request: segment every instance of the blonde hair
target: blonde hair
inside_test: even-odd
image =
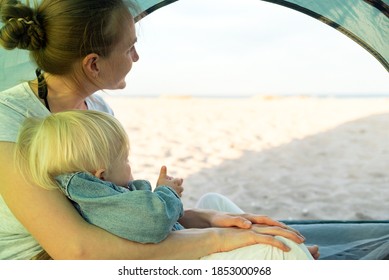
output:
[[[102,168],[109,172],[111,165],[117,160],[121,160],[128,156],[129,148],[129,142],[128,137],[124,129],[117,119],[106,113],[89,110],[84,111],[78,110],[73,110],[53,114],[43,118],[37,118],[35,117],[27,118],[20,129],[16,145],[16,164],[20,168],[26,179],[44,188],[49,189],[57,188],[55,177],[62,174],[80,171],[92,173]]]

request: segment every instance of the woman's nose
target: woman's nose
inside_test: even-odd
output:
[[[133,62],[137,62],[139,59],[139,55],[136,49],[135,48],[132,54],[132,58]]]

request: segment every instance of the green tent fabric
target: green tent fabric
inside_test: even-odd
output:
[[[320,260],[389,260],[389,220],[384,220],[379,221],[369,220],[360,221],[344,220],[285,220],[283,222],[296,229],[304,235],[307,245],[318,245],[320,249]]]
[[[385,69],[389,72],[389,0],[283,0],[262,0],[287,7],[298,11],[313,17],[341,32],[359,44],[369,52],[382,64]],[[307,244],[317,244],[321,249],[323,259],[389,259],[389,221],[284,221],[299,230],[307,239]],[[26,80],[33,79],[35,66],[30,60],[26,51],[16,50],[8,51],[0,48],[0,91]],[[137,0],[140,9],[133,13],[138,21],[160,8],[177,1],[178,0]],[[235,5],[244,5],[244,1],[241,1]]]
[[[262,0],[284,6],[298,11],[313,17],[330,26],[338,30],[359,44],[374,56],[383,66],[389,72],[389,0],[329,0],[323,1],[301,0]],[[11,51],[0,48],[0,90],[3,90],[23,81],[34,78],[34,73],[35,65],[29,60],[27,51],[17,50]],[[177,1],[178,0],[136,0],[140,9],[132,13],[136,16],[136,20],[140,20],[154,11],[167,5]],[[238,5],[244,5],[244,1],[240,1]]]

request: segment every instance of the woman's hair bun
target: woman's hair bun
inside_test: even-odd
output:
[[[38,50],[44,47],[45,43],[45,33],[35,11],[32,8],[17,1],[11,0],[0,0],[0,14],[3,25],[0,29],[0,43],[4,48],[9,49],[19,48],[20,49],[26,49],[31,51]]]

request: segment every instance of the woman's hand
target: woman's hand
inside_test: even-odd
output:
[[[298,243],[304,242],[305,238],[296,230],[292,228],[287,226],[283,223],[272,219],[267,216],[256,215],[250,214],[233,214],[217,212],[211,217],[210,222],[212,227],[236,227],[242,229],[249,229],[261,235],[272,236],[279,235],[292,240]],[[275,239],[271,242],[279,243]]]
[[[231,214],[212,210],[196,209],[186,209],[184,216],[178,221],[186,228],[224,228],[233,230],[225,232],[233,232],[238,233],[238,229],[241,231],[247,231],[246,234],[256,240],[260,239],[259,243],[270,244],[282,249],[282,246],[280,241],[273,237],[277,235],[282,236],[298,243],[304,242],[305,238],[297,231],[287,226],[281,222],[276,221],[266,216],[247,214]],[[258,242],[251,243],[253,241],[247,240],[242,242],[247,242],[254,244]]]
[[[243,229],[255,228],[266,227],[270,229],[273,229],[277,227],[281,229],[286,230],[288,233],[291,232],[300,237],[302,241],[300,242],[294,239],[291,239],[298,243],[302,243],[305,239],[298,231],[288,226],[281,222],[274,220],[267,216],[263,215],[256,215],[247,213],[241,214],[234,214],[219,212],[215,212],[215,214],[210,217],[210,221],[211,227],[237,227]],[[286,235],[281,235],[283,236],[288,238]]]
[[[231,228],[212,228],[218,231],[219,235],[219,243],[215,243],[219,245],[218,251],[223,252],[230,251],[238,248],[256,244],[264,244],[273,246],[278,248],[286,252],[290,251],[289,247],[279,239],[275,238],[275,236],[282,236],[291,240],[299,244],[305,240],[301,236],[297,235],[294,231],[274,226],[258,226],[254,225],[250,230],[245,229]]]
[[[210,227],[236,227],[244,229],[248,229],[254,224],[273,226],[277,226],[279,227],[286,228],[286,225],[278,221],[272,219],[267,216],[262,215],[258,215],[243,213],[245,214],[233,214],[221,212],[215,212],[210,218]]]

